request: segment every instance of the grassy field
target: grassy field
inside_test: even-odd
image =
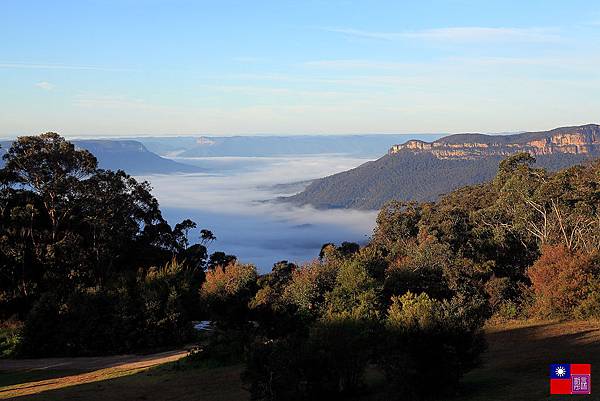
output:
[[[590,363],[594,366],[600,366],[600,321],[582,322],[524,322],[492,326],[486,329],[489,345],[482,366],[465,376],[460,395],[447,401],[505,401],[568,400],[572,399],[600,400],[600,393],[590,396],[549,396],[548,365],[552,363]],[[0,376],[0,398],[17,398],[21,400],[74,400],[97,401],[135,400],[171,400],[176,401],[199,400],[207,401],[244,400],[249,399],[248,393],[243,389],[240,379],[241,366],[176,370],[174,361],[158,366],[129,367],[125,365],[76,374],[51,370],[5,373]],[[367,381],[370,386],[369,394],[361,395],[360,400],[385,400],[389,398],[382,389],[385,384],[382,376],[371,369],[367,374]]]
[[[550,400],[568,400],[577,399],[600,400],[600,386],[597,393],[590,396],[549,396],[549,365],[553,363],[591,363],[594,372],[598,372],[593,366],[600,367],[600,322],[580,322],[551,323],[545,322],[512,324],[488,328],[487,334],[489,349],[484,358],[483,366],[469,373],[464,380],[464,396],[456,400],[463,401]],[[596,380],[600,380],[600,373],[597,373]]]

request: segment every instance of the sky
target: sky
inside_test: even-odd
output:
[[[277,0],[269,1],[95,0],[61,1],[1,0],[0,5],[0,137],[54,131],[69,136],[291,134],[499,132],[548,129],[559,126],[600,122],[600,4],[597,0],[545,1],[409,1]]]

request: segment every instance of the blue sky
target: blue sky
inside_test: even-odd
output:
[[[557,126],[600,121],[600,3],[596,1],[291,1],[190,1],[142,0],[52,1],[2,0],[0,10],[0,136],[56,131],[69,136],[231,134],[492,132],[547,129]]]

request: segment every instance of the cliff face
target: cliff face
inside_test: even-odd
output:
[[[392,146],[388,153],[392,155],[407,152],[419,153],[424,152],[430,153],[440,159],[472,159],[493,156],[507,156],[519,152],[527,152],[535,156],[559,154],[592,155],[600,155],[600,126],[593,124],[583,126],[559,128],[550,131],[538,132],[530,132],[512,135],[495,135],[467,134],[451,135],[432,142],[427,142],[416,140],[412,140],[402,144]]]

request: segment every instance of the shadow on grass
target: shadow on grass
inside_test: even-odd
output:
[[[600,324],[589,322],[568,322],[543,324],[527,327],[516,327],[487,333],[489,347],[483,357],[483,365],[464,376],[461,395],[444,401],[532,401],[543,400],[560,401],[574,399],[570,396],[549,396],[548,365],[552,363],[588,363],[600,367]],[[15,397],[20,400],[42,401],[58,400],[113,401],[119,400],[186,401],[198,400],[211,401],[249,400],[249,394],[244,390],[240,378],[242,365],[224,366],[213,366],[209,364],[195,369],[184,366],[176,369],[178,363],[170,363],[126,376],[87,383],[65,383],[65,387],[41,392],[37,394]],[[377,370],[367,374],[371,392],[359,398],[363,400],[389,400],[385,391],[385,379]],[[577,396],[577,400],[600,400],[600,393],[589,396]],[[401,395],[395,394],[393,398],[402,399]]]
[[[214,401],[239,400],[249,399],[249,395],[242,387],[240,378],[241,366],[207,367],[176,369],[176,362],[147,369],[130,375],[113,378],[108,377],[97,381],[83,383],[71,382],[68,377],[60,380],[63,387],[54,389],[42,389],[37,394],[23,395],[12,395],[12,399],[37,401],[74,400],[98,401],[137,400],[150,400],[155,401],[168,400],[189,401],[193,400]],[[3,398],[2,392],[0,398]]]
[[[90,371],[74,370],[57,370],[35,369],[36,370],[13,371],[0,371],[0,395],[2,392],[2,387],[11,386],[19,384],[65,377],[77,374],[85,373]]]
[[[553,363],[589,363],[600,367],[600,325],[586,322],[568,322],[543,324],[530,327],[520,327],[489,333],[486,337],[490,346],[483,356],[483,363],[481,367],[472,371],[464,377],[461,395],[452,401],[499,401],[540,400],[549,399],[549,365]],[[600,400],[600,394],[588,396],[579,396],[578,399]],[[572,396],[551,396],[553,401],[572,399]]]

